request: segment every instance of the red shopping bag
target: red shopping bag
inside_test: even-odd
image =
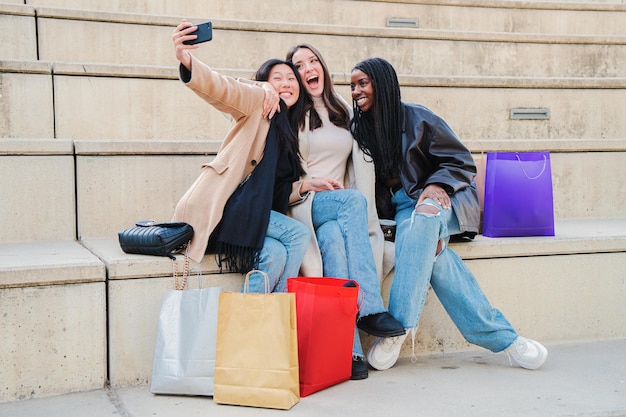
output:
[[[328,387],[350,379],[352,362],[352,351],[356,319],[359,308],[359,288],[356,281],[346,279],[330,278],[299,277],[287,279],[288,292],[296,294],[296,319],[297,323],[300,395],[304,397]]]

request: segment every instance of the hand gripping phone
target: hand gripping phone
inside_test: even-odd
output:
[[[182,42],[187,45],[192,45],[205,42],[212,40],[212,21],[207,21],[196,25],[198,29],[190,34],[198,35],[196,39],[186,41]]]

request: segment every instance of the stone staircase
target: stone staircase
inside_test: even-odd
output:
[[[182,16],[192,21],[214,20],[214,40],[199,49],[195,55],[227,75],[247,77],[268,57],[283,57],[290,46],[306,40],[323,52],[340,94],[349,99],[349,74],[354,63],[369,56],[384,56],[398,69],[404,101],[423,103],[444,117],[480,161],[488,151],[551,151],[557,236],[496,239],[478,237],[474,242],[455,245],[492,301],[524,335],[548,342],[582,340],[622,339],[626,337],[626,175],[623,168],[626,162],[626,5],[615,3],[585,3],[492,1],[330,0],[250,3],[244,0],[230,2],[53,0],[0,2],[0,109],[0,308],[5,336],[0,344],[0,403],[98,388],[108,383],[117,387],[146,383],[150,377],[157,316],[163,291],[171,287],[172,263],[166,258],[125,255],[118,246],[116,233],[143,218],[170,219],[175,204],[198,174],[200,164],[214,157],[229,122],[178,82],[170,35]],[[415,347],[418,353],[475,349],[462,339],[434,296],[429,296]],[[195,267],[204,284],[238,292],[243,277],[233,274],[219,274],[211,255]],[[545,111],[547,119],[516,119],[510,113],[516,109]],[[382,282],[385,297],[391,280]]]

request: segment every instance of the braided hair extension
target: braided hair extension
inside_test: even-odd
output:
[[[298,82],[300,91],[298,101],[287,110],[286,104],[280,98],[280,111],[274,115],[273,121],[276,125],[279,142],[282,148],[286,150],[288,157],[294,161],[298,161],[296,165],[298,177],[303,176],[305,172],[302,166],[297,133],[299,130],[299,121],[303,118],[305,102],[305,88],[302,82],[296,67],[291,62],[278,59],[270,59],[262,64],[252,78],[257,81],[268,81],[270,73],[274,66],[279,65],[287,65],[292,69]]]
[[[351,125],[351,131],[353,135],[363,152],[374,160],[377,178],[390,178],[397,177],[401,159],[401,149],[403,114],[401,101],[400,88],[396,72],[389,62],[381,58],[370,58],[357,63],[353,69],[357,69],[368,75],[372,84],[374,104],[368,112],[362,112],[353,100],[354,116]]]
[[[350,117],[348,110],[339,100],[334,88],[330,73],[328,67],[319,51],[308,43],[303,43],[294,46],[289,50],[286,56],[286,61],[292,61],[293,55],[300,49],[308,49],[315,55],[323,69],[323,75],[324,89],[322,95],[323,101],[328,111],[331,123],[340,128],[349,129]],[[310,130],[312,131],[322,126],[322,121],[314,108],[312,100],[308,99],[305,103],[305,109],[304,114],[310,114]],[[300,128],[304,127],[304,116],[301,121]]]

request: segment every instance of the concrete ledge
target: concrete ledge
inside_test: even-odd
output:
[[[160,140],[221,139],[226,133],[230,124],[224,116],[206,104],[178,82],[175,67],[165,67],[64,63],[33,64],[25,61],[13,61],[3,65],[8,73],[2,90],[8,104],[6,124],[0,124],[0,137],[55,137],[77,139],[143,140],[152,138]],[[607,78],[473,77],[421,76],[400,75],[403,101],[422,103],[444,117],[463,140],[481,139],[521,141],[543,139],[623,139],[626,121],[621,115],[619,104],[626,100],[626,78]],[[511,108],[548,108],[550,120],[510,120]],[[350,102],[351,98],[346,73],[333,73],[338,92]],[[249,70],[220,70],[226,75],[249,78]],[[480,103],[480,112],[473,106],[467,106],[467,102]],[[51,101],[54,84],[54,107]],[[94,123],[100,129],[92,129]]]
[[[260,20],[254,16],[247,19],[238,16],[225,19],[211,18],[214,30],[231,30],[276,33],[298,33],[369,37],[376,37],[453,40],[496,41],[534,43],[555,43],[624,44],[626,39],[623,33],[596,35],[592,33],[570,34],[507,31],[503,30],[459,30],[458,26],[449,28],[428,28],[417,30],[411,28],[385,27],[385,20],[379,20],[379,25],[360,22],[339,22],[332,24],[313,22],[294,22],[293,17],[300,16],[289,9],[289,15],[285,15],[283,21],[274,17],[269,21]],[[37,16],[41,19],[53,18],[52,19],[149,25],[169,27],[171,31],[180,21],[181,17],[170,17],[159,15],[90,11],[83,9],[64,9],[37,7]],[[626,21],[626,13],[616,15],[616,21]],[[281,26],[278,32],[277,25]]]
[[[4,59],[24,59],[37,60],[37,42],[36,25],[34,17],[34,10],[32,7],[6,4],[0,4],[0,23],[3,27],[3,31],[0,35],[0,56]]]
[[[481,236],[474,242],[452,244],[474,273],[494,306],[502,310],[522,334],[547,341],[588,340],[626,337],[626,324],[620,319],[626,312],[622,299],[620,271],[626,266],[626,227],[626,219],[605,219],[601,220],[564,220],[558,222],[559,237],[485,238]],[[173,288],[172,263],[168,258],[123,254],[116,238],[86,240],[82,243],[103,261],[108,270],[109,318],[109,377],[112,386],[117,387],[149,383],[158,315],[163,292]],[[428,297],[415,346],[417,354],[471,350],[477,348],[464,341],[432,293]],[[218,274],[213,255],[206,255],[201,264],[192,263],[193,270],[189,285],[193,288],[198,285],[195,276],[201,277],[203,287],[214,286],[229,291],[240,291],[243,279],[240,274]],[[602,275],[602,285],[588,279],[588,273],[595,270]],[[383,281],[383,298],[387,301],[392,275]],[[365,348],[375,339],[362,333]],[[411,356],[410,342],[403,349],[403,356]],[[178,270],[182,271],[183,259],[178,255]]]
[[[123,140],[78,140],[74,142],[76,155],[84,156],[109,155],[203,155],[216,155],[222,143],[222,140],[204,140],[200,141],[194,140],[135,140],[131,141]],[[626,151],[626,141],[624,141],[624,146]]]
[[[465,261],[492,305],[503,313],[521,335],[546,342],[626,338],[626,323],[622,318],[626,313],[623,273],[626,267],[626,238],[625,219],[607,219],[599,221],[557,220],[557,237],[489,238],[480,236],[472,243],[455,243],[450,245]],[[415,347],[417,353],[449,352],[480,349],[464,340],[441,305],[431,288],[423,311]],[[387,301],[393,278],[391,274],[382,282],[383,299]],[[403,345],[402,357],[412,357],[411,340]],[[369,345],[375,338],[363,335],[364,345]]]
[[[478,235],[474,240],[466,242],[453,242],[449,244],[464,260],[543,256],[550,255],[560,255],[626,252],[626,218],[605,218],[595,219],[588,218],[584,219],[555,219],[555,236],[541,236],[494,238]],[[154,277],[172,277],[172,262],[169,258],[143,255],[126,254],[121,250],[117,237],[85,239],[82,244],[105,263],[109,280]],[[202,275],[218,274],[230,278],[236,276],[240,278],[240,274],[220,273],[212,254],[207,254],[200,264],[192,262],[192,267]],[[386,256],[393,258],[393,244],[386,243]],[[177,255],[178,270],[182,271],[184,255]]]
[[[31,60],[8,59],[6,60],[0,60],[0,71],[3,73],[20,73],[41,74],[45,74],[50,75],[52,72],[52,64],[48,62],[39,61]]]
[[[621,89],[626,88],[626,77],[544,77],[522,76],[509,77],[505,76],[461,76],[406,74],[398,73],[400,85],[407,87],[456,87],[479,88],[530,88],[553,89],[588,89],[592,88],[609,89]],[[74,75],[100,77],[164,79],[178,80],[178,70],[176,66],[129,65],[125,64],[58,62],[50,63],[38,61],[45,68],[50,68],[55,75]],[[217,71],[224,75],[236,78],[245,78],[250,79],[254,73],[253,69],[220,68],[214,67]],[[334,83],[338,85],[350,85],[350,72],[332,72],[331,77]],[[15,61],[13,67],[20,65],[24,68],[32,63]],[[12,69],[7,65],[7,72]],[[205,61],[212,65],[211,61]]]
[[[0,3],[0,14],[6,15],[23,16],[27,16],[31,17],[35,16],[35,9],[32,5],[28,5],[24,4],[23,0],[15,0],[13,1],[5,1],[2,3]]]
[[[199,174],[201,164],[211,161],[212,156],[190,155],[154,155],[84,156],[78,155],[77,160],[77,187],[76,191],[78,235],[82,240],[93,237],[116,237],[118,232],[135,224],[137,220],[152,219],[168,222],[174,212],[175,205]],[[98,193],[90,192],[98,189]]]
[[[428,84],[441,84],[444,80],[427,77],[422,79],[412,78],[410,82],[427,85],[402,84],[402,96],[405,101],[422,103],[444,117],[462,139],[500,139],[507,140],[593,138],[621,139],[626,128],[626,120],[621,116],[619,104],[626,99],[626,88],[626,78],[609,80],[605,83],[595,83],[597,88],[584,88],[587,82],[573,79],[568,88],[564,82],[556,89],[549,80],[527,80],[531,86],[523,86],[525,80],[517,80],[515,84],[507,87],[504,82],[495,88],[489,85],[498,84],[495,80],[459,80],[446,86],[428,86]],[[225,136],[229,126],[228,121],[223,115],[204,103],[176,79],[145,79],[146,73],[139,78],[91,76],[55,75],[55,113],[67,117],[59,117],[55,126],[57,136],[78,139],[211,139],[220,139]],[[547,108],[550,112],[550,120],[510,120],[511,108],[538,108]],[[337,83],[337,90],[346,100],[351,100],[348,84]],[[89,124],[78,123],[79,120],[91,120],[102,128],[97,130],[91,129]],[[467,106],[467,102],[480,103],[480,111],[474,106]],[[143,112],[144,107],[152,109],[150,113]],[[114,125],[108,120],[117,120]]]
[[[106,357],[106,271],[103,263],[95,256],[76,241],[34,241],[0,243],[0,315],[3,319],[3,341],[0,345],[0,402],[19,400],[102,388],[106,381],[107,364]]]
[[[624,56],[623,47],[626,43],[626,36],[612,35],[563,35],[535,33],[413,29],[240,20],[222,20],[213,18],[215,41],[194,52],[201,58],[218,66],[230,65],[236,68],[256,67],[270,56],[284,56],[286,50],[295,42],[294,37],[304,37],[325,52],[325,58],[331,68],[348,71],[355,62],[363,58],[358,52],[360,43],[368,48],[370,55],[381,55],[393,61],[399,73],[442,74],[472,76],[489,74],[495,76],[560,76],[617,77],[626,75],[616,63]],[[103,13],[80,10],[38,8],[39,59],[50,61],[89,62],[166,66],[175,63],[170,44],[166,42],[154,42],[154,38],[167,40],[180,19],[146,15]],[[435,52],[441,59],[425,61],[419,58]],[[234,53],[232,44],[242,46]],[[78,32],[85,33],[82,37],[71,36]],[[97,52],[91,46],[95,44],[100,45]],[[485,62],[485,56],[489,56],[489,63]],[[597,54],[600,47],[602,55]]]
[[[0,402],[12,401],[102,388],[106,382],[106,299],[104,282],[81,282],[70,285],[30,286],[11,288],[0,288],[0,315],[2,319],[2,342],[0,346],[0,388],[2,392]]]
[[[553,342],[610,339],[626,339],[626,322],[622,319],[626,314],[623,272],[626,267],[626,257],[623,252],[610,253],[599,253],[467,260],[466,264],[473,273],[492,306],[503,312],[519,334],[548,343]],[[446,352],[480,349],[465,342],[431,289],[427,298],[416,343],[416,352],[421,353]],[[404,344],[402,356],[411,357],[411,342]],[[383,295],[387,298],[391,280],[383,282]]]
[[[74,240],[76,235],[75,180],[73,146],[71,141],[49,139],[45,140],[23,140],[1,139],[0,147],[0,191],[5,198],[0,208],[0,242],[48,240]]]
[[[493,139],[472,139],[464,140],[463,143],[475,154],[475,158],[483,156],[485,152],[501,151],[522,152],[526,151],[547,150],[553,153],[572,152],[626,152],[626,139],[562,139],[550,140],[542,139],[531,139],[520,141],[503,140]]]
[[[418,29],[469,30],[500,32],[555,33],[578,33],[621,34],[619,29],[623,24],[624,5],[616,2],[592,2],[580,3],[568,1],[547,2],[491,1],[408,1],[404,0],[366,1],[348,1],[322,0],[317,3],[320,13],[309,13],[307,0],[292,1],[289,8],[283,8],[279,2],[269,1],[258,7],[250,8],[248,2],[237,0],[213,5],[209,15],[204,5],[193,2],[148,2],[135,0],[113,3],[105,3],[94,0],[29,0],[30,4],[40,7],[51,7],[71,9],[89,9],[102,12],[135,13],[168,16],[184,16],[198,20],[205,18],[220,19],[236,19],[281,22],[293,22],[295,17],[299,22],[332,25],[356,25],[385,27],[387,18],[400,17],[417,19]]]
[[[166,257],[129,254],[124,253],[120,247],[117,236],[113,238],[94,238],[82,240],[82,244],[103,262],[106,267],[109,280],[127,280],[137,278],[173,277],[173,261]],[[220,273],[213,255],[206,255],[200,264],[191,261],[194,275],[220,275],[215,277],[220,286],[225,284],[222,279],[231,280],[235,278],[243,282],[242,274]],[[183,271],[184,256],[179,254],[176,261],[179,273]],[[195,286],[196,282],[190,284]]]
[[[74,145],[73,141],[64,139],[32,139],[0,138],[0,155],[4,156],[47,155],[73,155],[74,151]]]
[[[77,191],[79,235],[82,239],[116,237],[118,232],[132,225],[138,220],[150,218],[162,221],[170,219],[177,201],[198,176],[200,164],[211,160],[217,150],[218,142],[187,141],[182,144],[180,155],[176,149],[176,142],[156,141],[153,146],[151,141],[132,142],[104,141],[76,141],[77,157]],[[551,154],[554,195],[555,215],[557,219],[580,218],[618,218],[624,215],[622,208],[626,203],[626,193],[615,192],[615,184],[626,183],[626,172],[619,168],[626,163],[626,141],[584,141],[538,140],[515,143],[503,141],[471,141],[471,149],[482,153],[475,153],[474,158],[480,163],[484,163],[484,152],[495,150],[500,151],[556,150]],[[613,196],[610,200],[602,197],[609,194]],[[98,189],[100,193],[91,193],[92,189]],[[595,172],[594,176],[587,175],[588,172]],[[121,212],[118,207],[126,207]]]
[[[471,243],[453,243],[449,245],[464,259],[484,259],[518,257],[525,257],[590,253],[609,253],[613,252],[626,253],[626,218],[616,218],[612,219],[556,219],[555,224],[555,237],[525,237],[491,238],[480,235]]]
[[[174,289],[173,268],[172,261],[164,257],[126,254],[121,250],[117,238],[89,239],[82,242],[86,247],[101,259],[107,267],[108,275],[107,289],[108,295],[109,381],[112,386],[126,386],[148,383],[151,373],[159,311],[164,292]],[[243,275],[231,273],[220,274],[213,255],[206,255],[200,264],[191,261],[191,276],[188,281],[189,288],[206,287],[220,287],[227,291],[240,292],[243,284]],[[184,270],[184,257],[178,254],[176,262],[179,273]]]
[[[20,62],[0,61],[0,73],[2,80],[0,87],[0,94],[2,98],[0,102],[0,108],[3,116],[0,120],[0,138],[53,138],[55,134],[54,127],[54,114],[52,80],[49,65],[35,62]]]
[[[76,241],[58,240],[60,241],[39,241],[0,243],[0,288],[40,286],[58,284],[70,284],[94,282],[103,282],[106,278],[105,266],[99,259]]]

